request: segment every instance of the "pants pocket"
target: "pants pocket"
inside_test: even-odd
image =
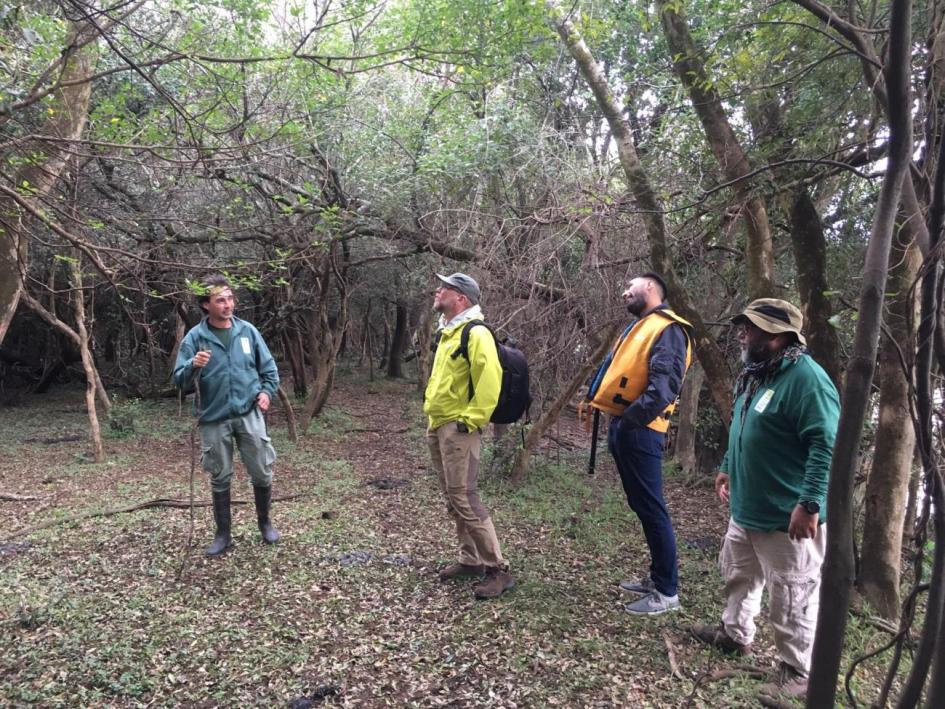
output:
[[[786,574],[778,572],[772,572],[770,591],[773,605],[779,605],[781,613],[785,620],[792,625],[803,625],[817,620],[811,612],[811,603],[820,600],[814,596],[814,591],[818,585],[817,579],[801,574]]]
[[[266,467],[272,466],[276,460],[277,456],[276,452],[269,436],[264,435],[261,436],[263,451],[263,458]]]
[[[219,475],[222,470],[222,462],[217,450],[211,446],[202,446],[201,451],[201,466],[204,471],[213,475]]]

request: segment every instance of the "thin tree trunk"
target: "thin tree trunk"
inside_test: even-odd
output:
[[[387,376],[390,378],[403,378],[403,356],[408,342],[407,309],[405,305],[399,302],[395,304],[396,310],[395,323],[388,360]]]
[[[916,515],[918,506],[919,490],[922,476],[921,473],[921,462],[918,458],[917,452],[914,449],[908,491],[908,497],[903,526],[903,544],[913,537],[914,532],[917,519]]]
[[[826,244],[822,222],[807,187],[798,188],[791,196],[789,211],[791,237],[796,268],[797,284],[803,311],[808,344],[812,356],[823,367],[838,389],[842,389],[840,355],[840,344],[836,329],[830,322],[832,311],[826,292],[830,289],[826,279]]]
[[[774,250],[766,208],[763,199],[751,190],[751,182],[746,178],[751,171],[751,167],[725,112],[720,95],[715,88],[689,30],[688,24],[683,12],[683,0],[657,0],[656,5],[659,10],[664,33],[671,53],[674,70],[688,93],[694,109],[701,122],[708,142],[726,179],[730,181],[738,180],[734,191],[741,202],[747,237],[745,251],[749,298],[771,297],[777,294],[774,278]]]
[[[82,281],[80,256],[77,251],[75,259],[72,263],[73,283],[75,298],[75,309],[76,325],[83,367],[86,377],[86,404],[90,428],[90,437],[93,448],[94,462],[99,463],[105,463],[105,453],[101,435],[101,430],[96,409],[96,383],[98,378],[89,343],[89,334],[86,327],[85,318],[84,295],[82,288]]]
[[[72,345],[81,352],[82,345],[80,336],[77,331],[72,328],[49,311],[26,290],[21,293],[21,301],[44,321],[66,336]],[[92,378],[97,398],[106,416],[110,413],[111,404],[106,391],[96,368],[93,365]],[[37,392],[45,391],[43,382],[35,388]],[[45,386],[48,386],[49,374],[44,377]]]
[[[899,615],[900,597],[899,592],[903,525],[906,511],[915,442],[915,429],[911,426],[910,385],[904,365],[911,371],[914,335],[909,326],[915,320],[916,298],[912,286],[921,259],[914,243],[903,248],[898,242],[892,252],[892,259],[895,263],[887,290],[893,293],[888,309],[887,321],[888,335],[881,342],[879,380],[880,384],[879,417],[873,458],[866,489],[865,514],[857,588],[885,619],[896,620]]]
[[[290,366],[293,382],[293,391],[296,397],[302,398],[306,397],[306,371],[304,361],[304,349],[302,344],[301,335],[296,327],[282,331],[284,347]]]
[[[288,439],[293,443],[297,441],[297,427],[295,414],[290,400],[283,388],[280,386],[277,390],[277,394],[285,412],[288,430]]]
[[[604,333],[601,340],[593,352],[590,358],[578,371],[545,412],[531,426],[522,446],[516,450],[510,475],[510,479],[513,484],[520,484],[525,479],[530,459],[542,437],[558,419],[563,409],[604,358],[621,329],[623,323],[617,322],[610,325]]]
[[[696,362],[690,368],[686,375],[680,398],[679,413],[679,421],[677,429],[674,458],[677,464],[682,472],[687,475],[694,475],[698,468],[696,449],[696,436],[700,394],[705,377],[701,367]]]
[[[369,370],[369,381],[374,382],[374,362],[373,351],[374,347],[373,336],[373,331],[369,322],[365,322],[366,328],[365,338],[366,348]]]
[[[92,60],[95,54],[95,44],[86,42],[89,27],[72,25],[63,53],[61,83],[67,86],[54,92],[45,123],[38,133],[69,141],[80,138],[87,122],[91,83],[82,80],[90,75]],[[23,288],[23,273],[29,260],[29,238],[24,227],[26,217],[18,207],[5,198],[0,198],[0,343],[2,343],[17,308]],[[63,169],[70,153],[66,143],[58,142],[30,142],[25,149],[30,158],[27,164],[17,172],[14,184],[19,188],[28,186],[29,200],[36,203],[49,193]]]
[[[556,6],[552,0],[548,0],[546,7],[554,27],[564,42],[593,93],[600,109],[608,123],[617,146],[618,155],[636,206],[640,211],[644,222],[649,245],[651,266],[661,274],[667,284],[670,302],[678,313],[692,323],[696,354],[705,371],[709,389],[723,421],[730,421],[732,383],[725,357],[698,310],[694,307],[675,272],[668,245],[667,232],[662,206],[638,157],[632,138],[632,131],[623,116],[621,107],[608,86],[605,74],[571,21]]]
[[[864,266],[858,320],[844,388],[843,403],[831,467],[827,506],[827,518],[830,524],[822,573],[821,600],[806,707],[817,709],[834,705],[852,585],[854,580],[852,510],[853,485],[858,459],[859,444],[868,406],[878,344],[890,249],[903,178],[909,168],[912,146],[909,73],[911,26],[911,0],[898,0],[891,5],[888,61],[885,67],[888,97],[890,147],[886,172],[878,201]]]
[[[347,296],[340,275],[336,270],[333,277],[330,263],[326,262],[319,276],[319,289],[316,308],[308,312],[307,327],[310,340],[310,360],[313,377],[309,395],[304,406],[300,423],[300,427],[303,432],[307,431],[312,419],[319,415],[327,402],[334,380],[334,372],[338,356],[347,328],[348,309]],[[329,293],[333,283],[337,286],[339,305],[333,329],[329,313]]]
[[[388,318],[388,310],[386,304],[382,311],[383,317],[383,339],[381,351],[381,357],[378,364],[378,369],[382,370],[386,370],[388,366],[388,361],[390,353],[391,341],[391,330]]]
[[[418,369],[418,379],[417,383],[418,393],[424,394],[432,366],[433,356],[431,349],[434,325],[436,314],[432,307],[423,306],[422,314],[417,331]]]
[[[945,620],[945,481],[942,474],[941,452],[934,442],[937,433],[933,424],[933,391],[931,375],[934,351],[941,332],[943,308],[941,285],[942,269],[941,247],[945,217],[945,140],[940,138],[928,220],[928,231],[930,239],[929,259],[922,280],[918,348],[916,360],[917,441],[927,488],[925,513],[931,515],[934,536],[932,568],[922,632],[913,659],[912,667],[901,691],[899,707],[911,707],[919,702],[926,679],[931,675],[926,707],[936,709],[945,703],[945,641],[942,637]],[[924,529],[919,531],[917,554],[923,554]]]
[[[166,371],[173,372],[180,346],[187,331],[187,324],[178,312],[175,315],[175,330],[174,343],[169,357],[166,362]]]

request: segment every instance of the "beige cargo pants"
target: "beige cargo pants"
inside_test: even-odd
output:
[[[462,433],[458,430],[456,422],[450,422],[426,433],[433,467],[437,473],[446,499],[447,511],[454,521],[459,544],[459,564],[505,568],[506,564],[502,556],[489,511],[481,502],[477,489],[477,482],[480,460],[481,432]]]
[[[804,675],[809,673],[812,649],[819,605],[819,593],[826,540],[826,525],[820,525],[815,539],[792,541],[785,532],[764,532],[745,529],[730,519],[720,555],[720,566],[725,585],[726,607],[721,617],[727,634],[742,645],[752,643],[756,630],[754,619],[760,611],[763,589],[768,586],[770,620],[774,633],[775,646],[782,660]]]

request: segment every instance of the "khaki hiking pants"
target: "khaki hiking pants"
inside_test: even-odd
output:
[[[762,592],[767,584],[769,595],[769,619],[773,629],[776,648],[782,660],[804,675],[809,674],[812,649],[819,605],[819,593],[826,542],[826,524],[819,527],[815,539],[792,541],[786,532],[764,532],[745,529],[730,519],[720,555],[720,567],[725,584],[726,606],[721,619],[730,638],[742,644],[752,643],[756,629],[754,619],[760,611]]]
[[[477,491],[477,480],[479,469],[481,441],[481,432],[462,433],[457,428],[457,422],[450,422],[426,433],[433,467],[437,473],[446,499],[447,511],[454,521],[459,544],[459,564],[506,568],[489,511],[482,503]]]

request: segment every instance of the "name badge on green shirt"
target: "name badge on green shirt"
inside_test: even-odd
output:
[[[754,410],[760,413],[764,412],[776,392],[772,389],[766,389],[755,405]]]
[[[248,337],[240,337],[243,352],[246,354],[251,354],[251,349],[250,342]]]

